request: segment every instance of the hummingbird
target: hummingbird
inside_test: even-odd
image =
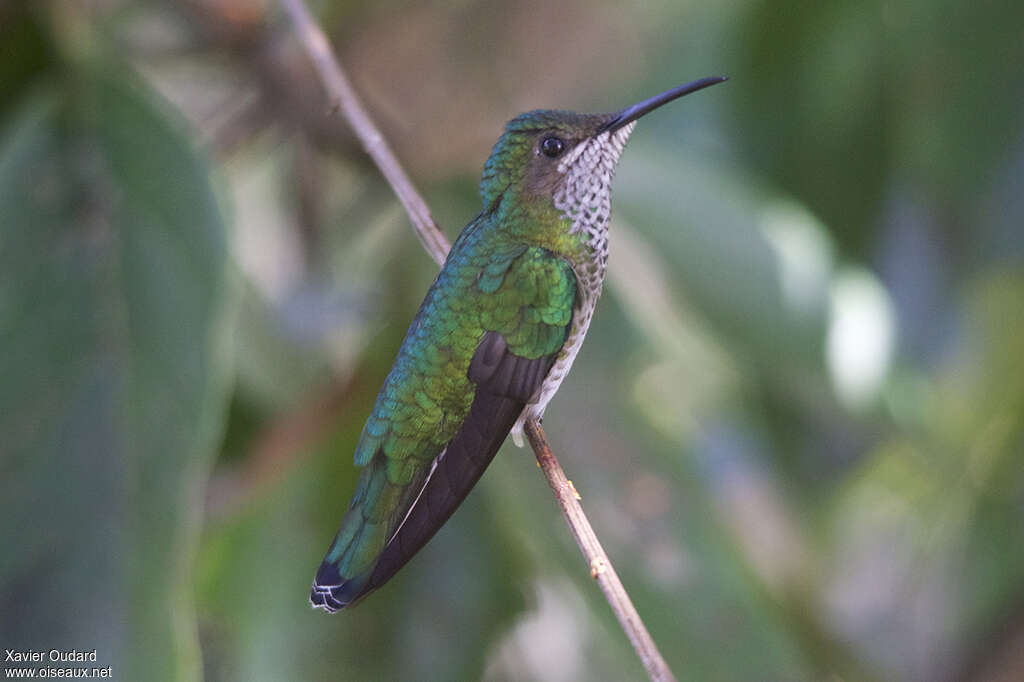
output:
[[[556,110],[534,110],[510,120],[484,166],[480,188],[483,209],[460,233],[410,326],[357,442],[353,459],[363,470],[338,532],[316,574],[310,597],[313,606],[331,612],[353,605],[388,581],[445,523],[480,478],[510,431],[520,444],[525,420],[540,418],[571,367],[588,329],[606,272],[612,174],[638,118],[671,101],[727,79],[712,76],[679,86],[614,113],[588,114]]]

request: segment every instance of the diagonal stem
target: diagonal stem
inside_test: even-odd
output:
[[[298,37],[315,67],[334,109],[339,109],[351,125],[364,147],[381,171],[406,209],[418,237],[426,250],[440,266],[444,262],[451,245],[435,223],[425,202],[413,186],[382,135],[369,116],[333,54],[326,36],[311,16],[303,0],[281,0],[282,5],[293,23]],[[674,682],[675,678],[657,648],[602,547],[579,502],[578,496],[548,444],[540,423],[532,420],[526,423],[526,432],[539,464],[553,491],[594,578],[597,582],[653,682]]]
[[[595,579],[641,660],[651,680],[658,682],[674,682],[675,678],[660,653],[628,595],[581,506],[579,496],[573,484],[569,481],[547,442],[545,433],[538,420],[526,420],[525,431],[541,467],[569,525],[573,535],[590,568],[591,577]]]
[[[373,122],[334,55],[325,34],[312,17],[303,0],[281,0],[282,5],[290,17],[298,37],[312,62],[328,95],[331,109],[341,111],[350,124],[365,150],[379,168],[405,208],[413,224],[414,229],[425,250],[439,265],[443,264],[450,247],[450,243],[435,222],[426,203],[417,191],[392,151],[386,140]]]

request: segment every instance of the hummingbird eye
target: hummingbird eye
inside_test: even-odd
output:
[[[551,158],[555,158],[562,154],[565,148],[563,140],[555,136],[549,136],[542,139],[540,147],[542,152],[547,156]]]

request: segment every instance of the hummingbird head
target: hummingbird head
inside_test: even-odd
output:
[[[570,223],[569,235],[583,234],[588,246],[604,260],[607,252],[607,227],[610,216],[610,189],[614,169],[638,118],[674,99],[725,80],[721,77],[710,77],[674,88],[620,111],[601,114],[586,114],[554,110],[537,110],[522,114],[510,121],[485,165],[481,186],[484,210],[513,212],[525,210],[553,217],[552,224],[562,224],[562,218]],[[540,220],[542,227],[550,221]]]

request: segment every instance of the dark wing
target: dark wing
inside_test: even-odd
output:
[[[385,548],[368,582],[364,594],[385,583],[424,545],[449,518],[483,474],[524,408],[538,390],[555,360],[557,353],[530,360],[510,353],[503,337],[497,332],[487,331],[479,342],[468,371],[469,378],[477,385],[475,397],[462,427],[445,449],[434,461],[426,482],[408,514]]]

